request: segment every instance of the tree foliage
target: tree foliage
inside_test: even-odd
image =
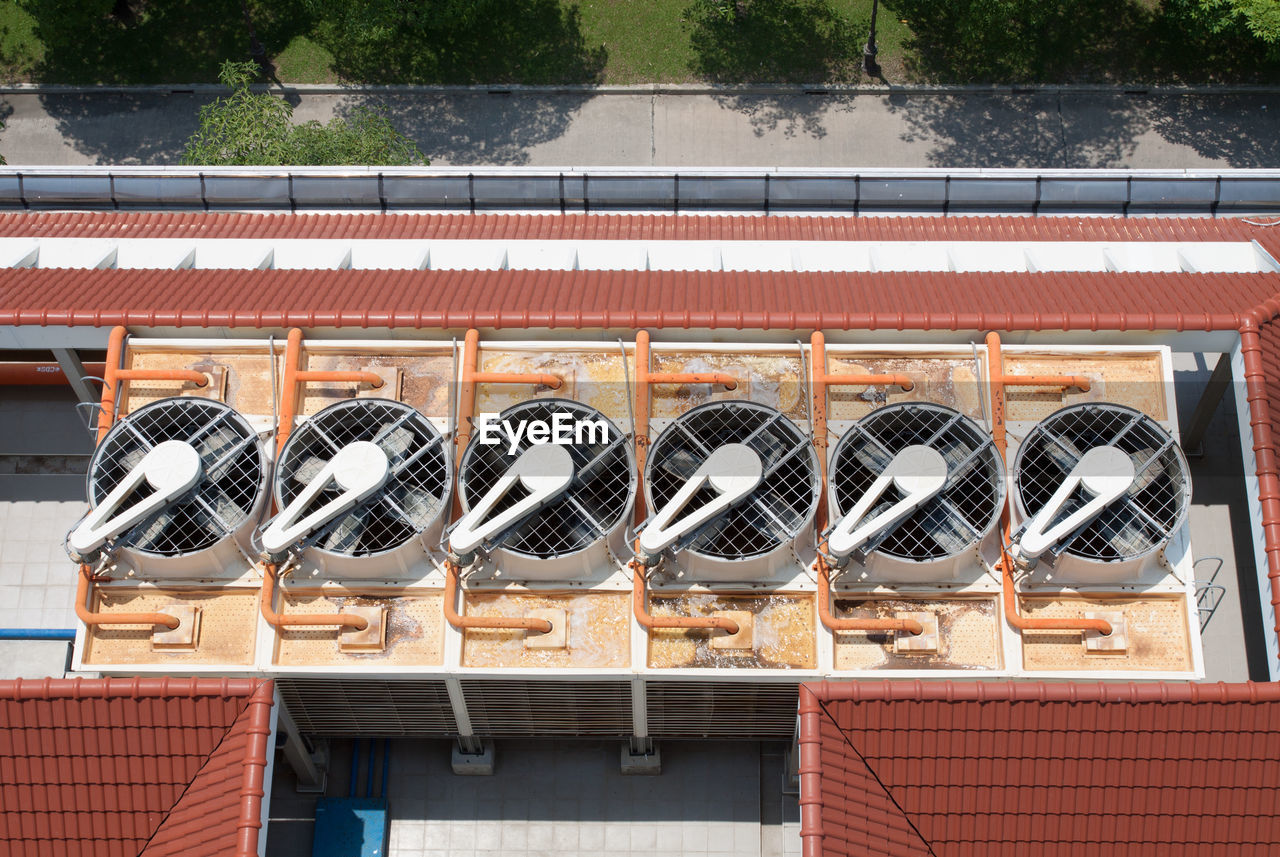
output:
[[[229,96],[219,98],[201,108],[198,127],[185,146],[182,163],[192,165],[373,165],[382,166],[428,164],[428,160],[414,142],[398,132],[383,111],[367,107],[356,108],[349,116],[335,118],[325,125],[314,120],[300,124],[292,124],[293,105],[269,93],[252,91],[250,87],[258,71],[255,62],[223,62],[219,76],[221,82],[232,90]]]
[[[1223,32],[1242,25],[1254,36],[1270,46],[1280,46],[1280,0],[1200,0],[1200,5],[1209,28],[1214,32]]]

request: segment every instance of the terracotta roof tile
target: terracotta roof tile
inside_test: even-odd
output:
[[[180,854],[197,856],[257,854],[257,829],[272,702],[272,683],[254,680],[176,679],[0,681],[4,717],[0,721],[0,857],[34,854],[101,855]],[[184,836],[178,846],[171,830]]]
[[[1272,752],[1280,732],[1280,685],[1132,685],[1015,683],[871,682],[807,685],[801,692],[801,787],[802,833],[805,857],[933,854],[960,857],[1032,853],[1049,857],[1105,852],[1154,857],[1177,853],[1265,855],[1280,841],[1280,767]]]

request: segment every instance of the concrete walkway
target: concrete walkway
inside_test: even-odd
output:
[[[1113,92],[1038,91],[1026,94],[963,93],[759,94],[478,92],[389,95],[293,93],[297,120],[326,119],[362,103],[385,103],[396,125],[415,139],[436,165],[908,167],[1280,167],[1280,94],[1128,94]],[[0,96],[0,151],[11,164],[176,164],[208,93],[142,91],[134,93],[11,93]]]

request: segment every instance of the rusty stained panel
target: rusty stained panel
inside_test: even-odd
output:
[[[188,395],[221,400],[245,416],[269,417],[273,414],[271,374],[267,343],[263,341],[261,349],[237,351],[210,351],[144,347],[140,348],[126,347],[125,368],[174,370],[189,369],[210,373],[215,381],[204,389],[190,383],[165,381],[144,381],[126,382],[118,414],[123,416],[151,402],[178,395]],[[276,372],[282,372],[284,342],[277,341]]]
[[[914,380],[916,386],[909,392],[895,386],[833,386],[828,389],[828,418],[834,420],[857,420],[879,407],[909,402],[928,402],[953,408],[972,418],[981,419],[981,397],[973,372],[974,363],[972,355],[954,354],[930,354],[922,349],[920,353],[872,354],[833,353],[829,347],[827,356],[828,374],[905,374]]]
[[[83,658],[85,665],[156,664],[211,664],[248,665],[254,662],[258,609],[258,589],[189,590],[124,587],[105,587],[98,585],[91,597],[95,612],[110,613],[162,612],[171,604],[196,605],[201,611],[199,639],[195,650],[161,650],[152,648],[153,627],[148,625],[99,626],[89,627]]]
[[[1085,652],[1081,632],[1026,631],[1022,633],[1024,669],[1036,671],[1190,671],[1193,665],[1187,622],[1187,605],[1183,597],[1117,598],[1044,598],[1023,596],[1021,600],[1021,614],[1030,618],[1078,618],[1091,611],[1121,611],[1126,619],[1127,649],[1123,652]]]
[[[303,362],[306,370],[341,371],[375,371],[381,367],[399,368],[401,377],[399,397],[385,384],[382,388],[367,390],[368,394],[382,398],[395,398],[414,407],[430,418],[448,419],[454,367],[452,352],[438,353],[438,349],[417,354],[400,350],[379,352],[371,343],[371,349],[355,352],[336,352],[329,350],[306,351]],[[332,383],[308,382],[303,386],[298,411],[300,415],[309,416],[333,404],[355,398],[362,386],[352,382]]]
[[[471,629],[465,632],[462,665],[468,667],[555,668],[624,668],[629,665],[630,627],[629,593],[609,592],[586,592],[569,594],[491,593],[466,592],[466,616],[523,617],[537,609],[562,609],[566,611],[569,626],[568,647],[564,649],[527,649],[524,644],[526,634],[523,630]]]
[[[802,593],[779,593],[767,595],[721,595],[706,593],[683,593],[668,595],[651,594],[650,609],[653,616],[705,616],[724,611],[745,611],[754,615],[752,650],[713,649],[709,644],[710,636],[722,632],[705,630],[661,629],[651,631],[648,649],[648,666],[652,668],[816,669],[816,620],[814,595]]]
[[[732,375],[738,381],[736,389],[728,390],[718,385],[685,385],[657,384],[651,386],[651,417],[656,419],[677,417],[698,405],[713,401],[746,400],[776,408],[795,421],[807,419],[802,366],[798,349],[783,353],[765,352],[754,349],[731,352],[675,352],[654,349],[651,353],[650,372],[691,373],[721,372]]]
[[[350,665],[354,662],[369,661],[390,665],[440,666],[443,662],[443,600],[440,591],[403,591],[385,595],[347,591],[290,588],[283,591],[283,614],[335,614],[350,606],[380,606],[386,608],[386,644],[384,650],[371,652],[341,651],[339,647],[339,627],[289,627],[278,629],[274,662],[281,666]]]
[[[1110,402],[1129,406],[1159,420],[1167,419],[1166,388],[1159,353],[1023,353],[1006,351],[1003,355],[1005,374],[1032,375],[1085,375],[1093,382],[1088,393],[1072,388],[1068,390],[1045,387],[1006,387],[1007,418],[1011,420],[1041,420],[1063,407],[1088,402]]]
[[[511,350],[482,345],[478,358],[479,371],[509,373],[548,373],[561,377],[564,383],[559,390],[530,384],[477,384],[476,413],[497,412],[533,398],[565,398],[589,405],[621,425],[630,425],[628,377],[634,382],[634,358],[629,353],[624,366],[621,348],[615,347],[602,351],[576,351],[560,347],[544,350]]]
[[[1000,617],[994,598],[914,599],[897,598],[855,599],[838,598],[835,603],[837,618],[894,618],[897,613],[915,611],[935,612],[938,617],[939,651],[919,654],[895,653],[893,633],[856,631],[840,632],[835,635],[834,665],[837,670],[901,669],[906,670],[994,670],[1002,667],[999,634]]]

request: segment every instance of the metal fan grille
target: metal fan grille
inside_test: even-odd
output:
[[[1091,448],[1110,445],[1130,456],[1137,475],[1130,489],[1085,526],[1059,544],[1054,550],[1094,560],[1116,561],[1140,557],[1163,546],[1185,519],[1190,499],[1190,475],[1184,456],[1173,438],[1155,421],[1134,409],[1117,405],[1084,404],[1062,409],[1035,426],[1021,445],[1015,467],[1015,478],[1020,504],[1029,518],[1042,509],[1082,456]],[[1061,509],[1056,521],[1067,516],[1088,500],[1079,490]]]
[[[991,439],[971,420],[956,411],[940,406],[914,403],[886,407],[874,411],[845,432],[834,450],[830,477],[834,488],[833,521],[852,508],[900,451],[910,445],[926,445],[938,451],[947,463],[948,478],[942,491],[893,528],[881,534],[863,549],[918,562],[950,557],[971,548],[987,534],[996,523],[1005,495],[1002,460]],[[892,486],[881,499],[881,506],[889,506],[901,498]],[[881,509],[879,505],[869,514],[874,515]]]
[[[282,451],[276,471],[275,490],[278,504],[283,508],[293,500],[338,450],[355,441],[375,442],[390,458],[391,474],[384,486],[345,515],[329,522],[309,537],[307,545],[329,553],[347,556],[370,556],[397,548],[429,527],[445,510],[451,486],[452,472],[443,437],[425,416],[411,406],[391,400],[359,399],[331,405],[313,416],[292,432]],[[342,490],[331,483],[315,498],[304,515],[334,499]]]
[[[794,539],[816,510],[819,494],[818,462],[812,444],[793,422],[773,408],[748,401],[711,402],[693,409],[676,419],[653,444],[646,468],[646,484],[651,509],[662,509],[715,449],[730,443],[742,443],[754,449],[762,458],[764,474],[761,484],[746,498],[710,522],[681,547],[698,554],[726,559],[743,559],[763,555]],[[687,508],[693,510],[716,498],[714,490],[706,486],[692,497]]]
[[[489,547],[543,559],[571,554],[585,549],[613,531],[631,510],[635,487],[634,459],[626,438],[609,419],[590,406],[567,400],[550,398],[522,402],[502,412],[498,418],[501,423],[517,425],[523,420],[552,422],[557,413],[569,413],[573,425],[588,421],[605,427],[604,437],[583,431],[581,441],[565,445],[574,463],[574,478],[564,494],[501,535]],[[477,439],[468,445],[459,468],[459,487],[463,508],[472,508],[507,471],[521,453],[533,445],[524,436],[513,451],[505,438],[499,443],[480,443]],[[525,496],[513,489],[492,510],[489,517],[496,517]]]
[[[255,431],[232,408],[219,402],[191,397],[163,399],[140,408],[117,423],[96,450],[88,472],[88,494],[91,505],[99,505],[152,448],[167,440],[188,441],[198,452],[204,470],[199,482],[191,491],[120,536],[115,543],[145,553],[163,556],[178,556],[209,548],[238,530],[258,506],[263,486],[263,453]],[[125,507],[139,503],[150,490],[145,484],[124,502]]]

